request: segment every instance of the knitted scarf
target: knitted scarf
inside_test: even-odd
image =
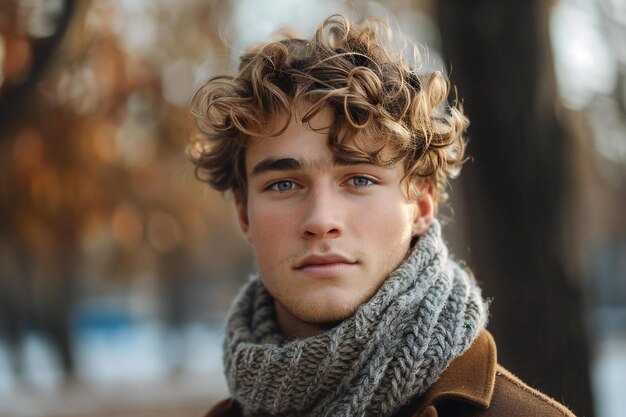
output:
[[[231,394],[242,406],[246,415],[299,416],[390,416],[413,397],[426,391],[455,357],[461,355],[472,343],[486,323],[487,307],[473,278],[465,269],[449,258],[446,246],[442,239],[440,224],[435,221],[426,234],[420,237],[407,258],[385,281],[374,296],[358,308],[353,315],[333,328],[309,338],[290,340],[281,336],[275,316],[274,301],[257,277],[245,286],[232,307],[227,323],[224,356],[225,372]]]

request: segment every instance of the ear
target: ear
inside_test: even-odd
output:
[[[239,192],[235,192],[234,195],[237,218],[240,228],[246,240],[251,243],[250,227],[249,222],[246,203],[242,201],[241,196]]]
[[[435,212],[435,203],[433,190],[430,182],[426,181],[419,187],[419,195],[416,202],[416,212],[413,220],[412,231],[412,236],[421,236],[428,230],[434,218]]]

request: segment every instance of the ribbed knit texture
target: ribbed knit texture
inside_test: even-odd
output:
[[[310,338],[287,340],[281,335],[275,318],[274,301],[257,277],[241,291],[229,315],[224,353],[225,372],[231,394],[243,407],[246,415],[297,416],[390,416],[415,396],[424,393],[437,379],[450,362],[468,348],[486,323],[487,309],[474,278],[449,257],[438,222],[434,222],[427,233],[420,238],[408,257],[389,277],[370,300],[359,307],[352,316],[333,328]]]

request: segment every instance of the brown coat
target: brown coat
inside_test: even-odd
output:
[[[562,405],[543,394],[529,387],[509,372],[496,363],[496,344],[489,332],[483,331],[470,348],[461,356],[455,359],[443,373],[440,378],[423,396],[417,397],[398,412],[395,417],[574,417],[574,414]],[[227,399],[215,405],[204,417],[242,417],[241,407],[233,400]]]

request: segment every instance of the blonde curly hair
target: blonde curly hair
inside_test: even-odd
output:
[[[420,72],[417,53],[411,67],[400,54],[392,55],[391,36],[386,23],[378,21],[367,21],[357,27],[342,15],[332,15],[322,23],[311,40],[288,38],[255,46],[242,55],[238,73],[234,76],[221,75],[210,79],[195,92],[190,101],[190,107],[202,136],[190,148],[191,158],[196,166],[196,175],[220,191],[230,190],[245,201],[247,192],[245,165],[245,149],[249,136],[276,136],[283,133],[294,116],[299,118],[304,126],[322,109],[331,108],[334,119],[328,131],[328,144],[331,151],[338,159],[389,166],[401,161],[405,169],[404,182],[409,196],[416,196],[420,185],[427,180],[437,203],[446,202],[446,179],[457,175],[464,161],[465,143],[463,133],[469,123],[457,101],[449,105],[450,83],[440,72]],[[295,114],[297,108],[306,108],[301,114]],[[277,119],[285,122],[277,125]]]

